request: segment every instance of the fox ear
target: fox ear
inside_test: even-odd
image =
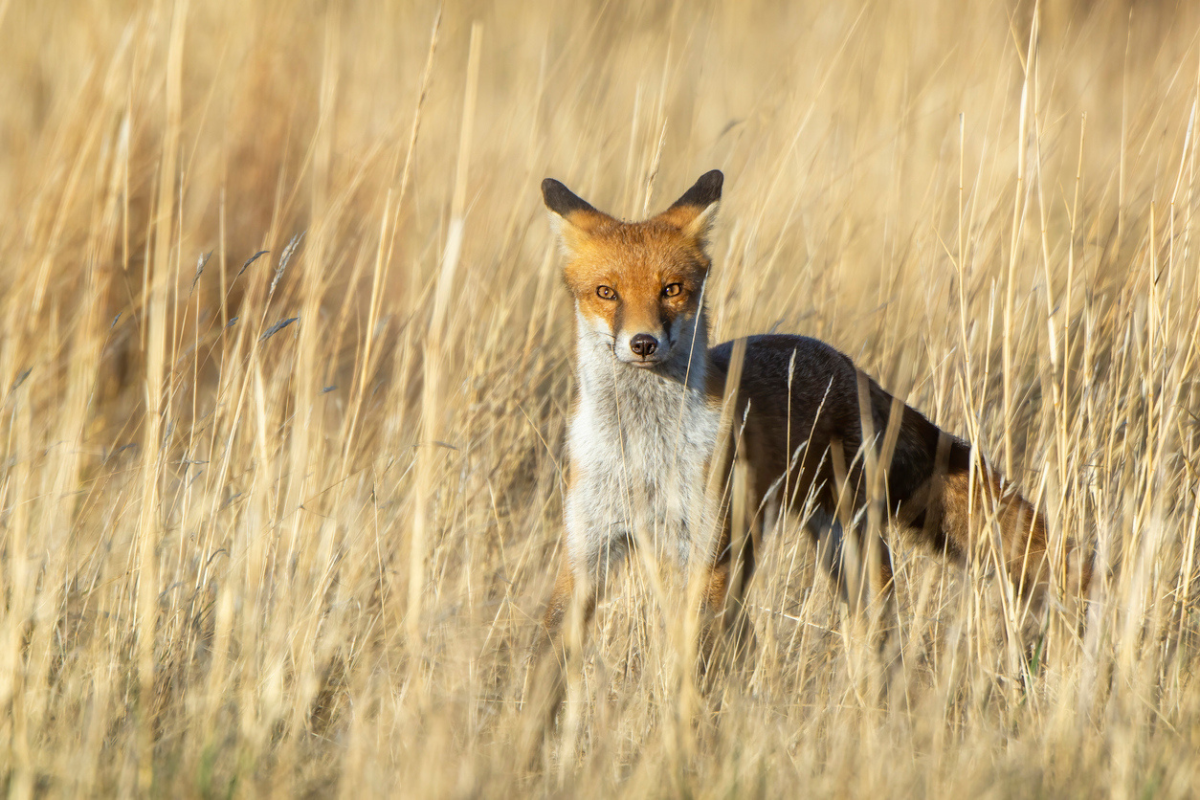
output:
[[[582,242],[593,236],[598,229],[607,223],[613,222],[612,218],[596,209],[572,192],[563,183],[547,177],[541,184],[544,202],[550,213],[551,223],[563,249],[568,255],[572,254]]]
[[[723,183],[723,173],[718,170],[711,170],[705,174],[666,211],[660,214],[658,218],[680,229],[685,236],[703,242],[707,235],[714,219],[720,201]]]

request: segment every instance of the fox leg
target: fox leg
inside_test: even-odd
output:
[[[587,634],[599,600],[605,594],[609,569],[617,567],[624,559],[629,542],[621,537],[606,540],[582,537],[583,546],[573,552],[568,531],[562,563],[546,606],[533,651],[534,672],[555,672],[554,683],[558,686],[551,704],[555,709],[562,699],[561,677],[567,661],[568,647],[580,652],[587,639]]]
[[[582,642],[586,640],[586,630],[594,615],[597,604],[606,592],[610,571],[619,567],[624,560],[631,543],[625,534],[605,538],[583,535],[575,537],[576,548],[572,546],[572,534],[569,530],[564,537],[563,557],[557,578],[545,606],[542,629],[543,640],[560,644],[564,633],[564,625],[573,625],[572,614],[580,612],[581,631],[566,631]]]
[[[756,531],[748,532],[737,545],[731,541],[731,531],[728,519],[719,544],[718,555],[707,571],[702,599],[702,624],[699,651],[701,672],[706,674],[717,661],[729,664],[742,662],[756,647],[755,634],[745,607],[745,596],[756,565],[755,552]]]
[[[893,576],[890,549],[881,537],[870,543],[879,550],[878,575],[870,567],[871,560],[866,550],[867,539],[860,533],[854,533],[855,541],[854,557],[850,557],[846,533],[840,519],[818,506],[808,519],[808,528],[817,546],[818,561],[832,580],[843,600],[852,608],[859,608],[863,599],[890,598],[893,584]],[[872,580],[869,591],[862,591],[863,583],[869,576]]]
[[[574,571],[568,558],[564,558],[550,596],[547,601],[543,619],[543,628],[550,637],[554,636],[561,628],[574,593],[575,582]]]
[[[521,748],[532,766],[541,756],[543,746],[554,726],[567,695],[567,666],[569,646],[577,652],[582,651],[604,581],[589,580],[588,573],[578,576],[569,553],[565,553],[545,610],[532,650],[526,675],[525,704],[528,718],[521,738]]]

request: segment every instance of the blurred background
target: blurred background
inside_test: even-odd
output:
[[[15,2],[0,0],[0,708],[0,758],[9,795],[602,795],[987,794],[1188,795],[1200,741],[1196,536],[1200,513],[1200,392],[1196,380],[1200,275],[1194,246],[1200,5],[1166,1],[687,2]],[[716,341],[772,329],[825,339],[945,428],[970,437],[1046,511],[1055,541],[1080,540],[1102,571],[1088,606],[1057,604],[1033,632],[985,564],[964,570],[898,540],[899,655],[885,660],[816,570],[796,520],[779,524],[751,595],[760,649],[744,674],[702,701],[672,664],[672,607],[634,567],[604,607],[552,737],[532,746],[523,661],[560,555],[563,429],[571,400],[573,320],[537,187],[554,176],[601,209],[631,220],[660,211],[710,168],[727,175],[707,292]]]

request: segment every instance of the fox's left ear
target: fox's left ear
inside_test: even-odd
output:
[[[680,229],[684,235],[703,243],[713,222],[720,201],[723,183],[723,173],[717,169],[706,173],[668,209],[657,217]]]

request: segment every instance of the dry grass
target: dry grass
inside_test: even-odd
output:
[[[1197,189],[1200,8],[1191,3],[1027,2],[778,3],[451,3],[429,48],[437,9],[429,2],[0,3],[0,762],[9,795],[552,795],[1189,796],[1200,779],[1200,566]],[[751,597],[760,649],[749,669],[694,706],[688,670],[673,669],[675,611],[636,563],[603,608],[559,728],[531,762],[522,751],[524,657],[559,554],[563,429],[571,392],[572,319],[536,186],[548,174],[625,217],[660,208],[712,166],[728,174],[709,295],[718,339],[775,328],[827,339],[949,429],[975,438],[1047,510],[1052,530],[1093,545],[1103,571],[1085,616],[1056,607],[1031,639],[1021,639],[1001,583],[898,542],[899,660],[889,664],[836,599],[794,525],[775,530]]]

